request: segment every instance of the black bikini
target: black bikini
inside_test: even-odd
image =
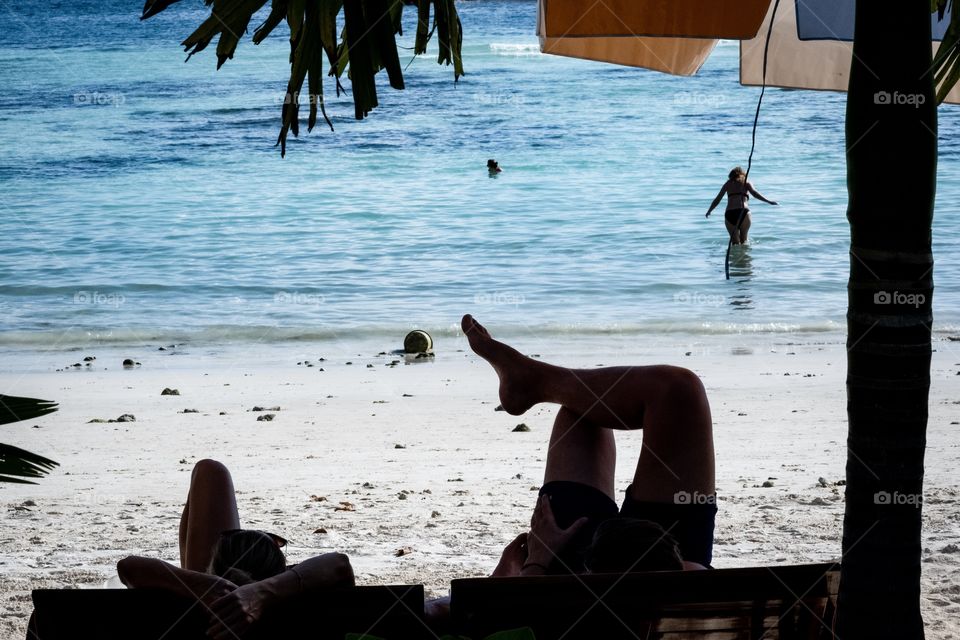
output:
[[[728,209],[725,212],[725,218],[726,222],[737,227],[749,212],[749,207],[742,207],[744,208]],[[728,192],[728,196],[743,196],[744,205],[749,197],[748,188],[744,184],[744,191],[737,193]]]

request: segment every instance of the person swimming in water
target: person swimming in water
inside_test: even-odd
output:
[[[488,159],[487,164],[488,171],[491,176],[502,172],[502,170],[499,166],[498,162],[494,159]]]
[[[720,203],[725,193],[728,197],[725,215],[725,225],[730,237],[731,245],[746,244],[751,223],[750,209],[747,202],[751,194],[760,201],[777,206],[778,202],[769,200],[755,190],[752,184],[746,181],[746,175],[742,168],[738,166],[729,172],[728,178],[706,213],[708,219],[712,212]]]

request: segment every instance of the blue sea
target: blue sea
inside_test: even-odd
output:
[[[750,181],[780,207],[755,203],[751,246],[734,252],[730,281],[724,279],[725,234],[721,209],[708,220],[703,215],[733,165],[746,165],[758,89],[738,86],[738,43],[722,42],[701,72],[692,79],[540,54],[535,35],[535,1],[461,1],[466,75],[455,85],[452,68],[436,65],[436,46],[406,69],[407,90],[392,91],[381,77],[380,105],[366,121],[355,121],[351,101],[325,86],[334,132],[322,125],[290,142],[285,160],[274,146],[289,66],[286,25],[259,47],[244,39],[235,58],[216,71],[215,44],[186,63],[179,44],[208,14],[200,0],[183,0],[145,23],[138,20],[138,5],[118,0],[4,4],[0,11],[0,143],[0,345],[11,349],[98,343],[290,341],[392,334],[414,327],[450,334],[467,310],[504,332],[706,334],[842,332],[848,267],[843,94],[770,89],[763,105]],[[935,330],[954,333],[960,326],[960,123],[955,106],[940,109],[940,159],[934,241],[936,260]],[[408,8],[403,46],[411,46],[415,15]],[[495,157],[505,171],[492,179],[484,166]]]

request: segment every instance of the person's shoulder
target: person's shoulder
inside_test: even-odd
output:
[[[746,182],[745,183],[745,187],[748,189],[754,189],[754,187],[752,183],[748,181]]]

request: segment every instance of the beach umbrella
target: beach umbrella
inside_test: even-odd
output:
[[[586,5],[580,0],[539,0],[537,27],[541,50],[546,53],[646,68],[677,75],[693,75],[703,65],[720,39],[743,39],[755,36],[765,16],[770,0],[604,0]]]
[[[537,28],[541,49],[544,53],[645,68],[675,75],[693,75],[702,67],[720,39],[740,40],[740,83],[746,85],[764,85],[764,54],[770,35],[765,85],[788,88],[847,91],[852,56],[855,15],[855,0],[683,0],[601,0],[587,5],[579,0],[539,0]],[[950,9],[945,7],[944,15],[931,14],[934,55],[950,24]],[[945,97],[945,102],[960,103],[960,88],[955,87]],[[908,98],[890,94],[890,101]]]
[[[852,57],[856,5],[854,0],[798,0],[780,2],[770,33],[769,51],[765,85],[788,88],[844,91],[848,88]],[[740,83],[746,85],[764,85],[763,61],[766,38],[773,10],[771,6],[756,37],[740,40]],[[951,21],[950,9],[946,8],[943,19],[935,12],[930,14],[933,54],[937,52]],[[960,104],[960,87],[954,87],[945,96],[944,102]],[[908,100],[908,96],[880,95],[877,99]]]

